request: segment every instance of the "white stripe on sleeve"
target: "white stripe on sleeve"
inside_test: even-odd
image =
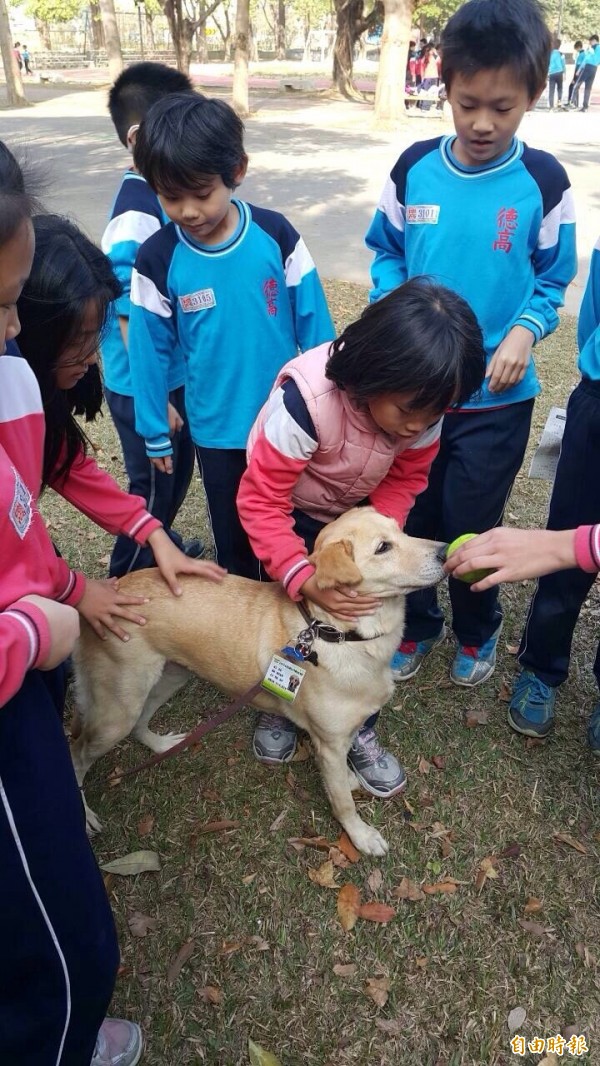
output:
[[[294,249],[285,261],[285,272],[286,284],[288,288],[300,284],[303,278],[315,269],[315,265],[311,255],[302,237],[300,237]]]
[[[172,317],[172,311],[171,304],[168,298],[162,294],[151,279],[141,274],[134,268],[132,272],[131,289],[131,302],[136,305],[162,317],[168,318]]]
[[[127,242],[134,242],[140,245],[162,227],[159,219],[146,213],[133,210],[129,210],[110,220],[103,234],[101,246],[104,253],[109,254],[115,245]]]
[[[317,449],[319,443],[296,423],[285,407],[283,390],[280,386],[270,398],[264,425],[264,434],[269,443],[282,455],[288,458],[298,460],[308,461]]]
[[[538,239],[538,248],[543,249],[555,247],[558,242],[560,225],[575,222],[575,208],[572,188],[567,188],[564,193],[561,200],[546,216],[543,220]]]
[[[394,227],[403,233],[405,227],[405,207],[398,202],[396,186],[392,179],[388,176],[378,205],[378,209],[385,214]]]

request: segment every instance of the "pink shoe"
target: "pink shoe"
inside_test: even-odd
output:
[[[97,1037],[96,1046],[90,1066],[135,1066],[140,1060],[143,1049],[143,1037],[140,1027],[135,1023],[125,1020],[106,1018],[101,1027]]]

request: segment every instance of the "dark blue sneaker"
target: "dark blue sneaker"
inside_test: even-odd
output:
[[[546,737],[554,725],[554,707],[556,696],[556,690],[542,682],[533,672],[525,670],[516,678],[508,714],[509,725],[517,732],[523,735],[538,738]],[[600,749],[600,714],[598,724],[598,743]]]
[[[467,687],[474,687],[488,680],[494,672],[496,663],[497,644],[502,627],[501,623],[498,628],[485,644],[479,647],[460,645],[454,657],[450,672],[451,680],[457,685]]]
[[[588,724],[587,737],[589,746],[593,754],[600,756],[600,702],[594,708]]]

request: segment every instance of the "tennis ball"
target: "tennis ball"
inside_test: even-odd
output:
[[[494,571],[490,569],[481,569],[472,571],[460,575],[456,574],[454,575],[457,579],[469,584],[472,584],[482,579]],[[465,543],[475,538],[478,534],[468,533],[460,536],[451,542],[447,549],[447,559],[460,547]]]

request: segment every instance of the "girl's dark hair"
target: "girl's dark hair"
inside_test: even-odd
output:
[[[231,107],[222,100],[205,97],[198,94],[171,94],[153,105],[138,131],[134,151],[135,165],[154,191],[167,195],[177,194],[182,190],[192,190],[199,186],[204,175],[219,175],[227,188],[234,189],[237,183],[235,174],[247,159],[243,144],[244,128],[242,121]]]
[[[534,98],[545,86],[552,41],[551,34],[545,22],[543,10],[538,0],[467,0],[447,22],[441,36],[442,64],[442,78],[447,90],[451,90],[453,77],[458,73],[468,79],[483,70],[496,70],[502,67],[509,67],[518,82],[526,88],[530,99]]]
[[[69,219],[49,214],[34,218],[36,246],[32,270],[17,305],[21,328],[18,340],[20,350],[32,368],[40,386],[46,421],[42,488],[67,474],[79,454],[86,453],[89,441],[73,415],[83,415],[88,423],[99,414],[102,400],[102,383],[98,365],[92,366],[74,388],[65,391],[58,388],[54,373],[58,359],[67,346],[76,345],[90,301],[97,311],[98,334],[83,338],[77,357],[83,359],[95,351],[112,309],[110,305],[120,294],[120,287],[107,257]]]
[[[127,148],[127,134],[131,126],[142,121],[153,104],[158,100],[170,94],[195,91],[188,76],[177,70],[162,63],[145,61],[128,66],[117,78],[109,91],[108,98],[109,113],[122,144]]]
[[[449,406],[462,404],[480,389],[484,379],[486,363],[482,334],[475,315],[465,300],[456,293],[425,278],[415,278],[408,281],[363,311],[359,319],[347,327],[332,345],[325,375],[361,403],[380,395],[405,392],[414,393],[411,409],[430,408],[441,412]]]
[[[30,167],[20,165],[6,145],[0,140],[0,246],[12,238],[24,220],[31,218],[35,211],[40,209],[37,194],[40,183]]]

